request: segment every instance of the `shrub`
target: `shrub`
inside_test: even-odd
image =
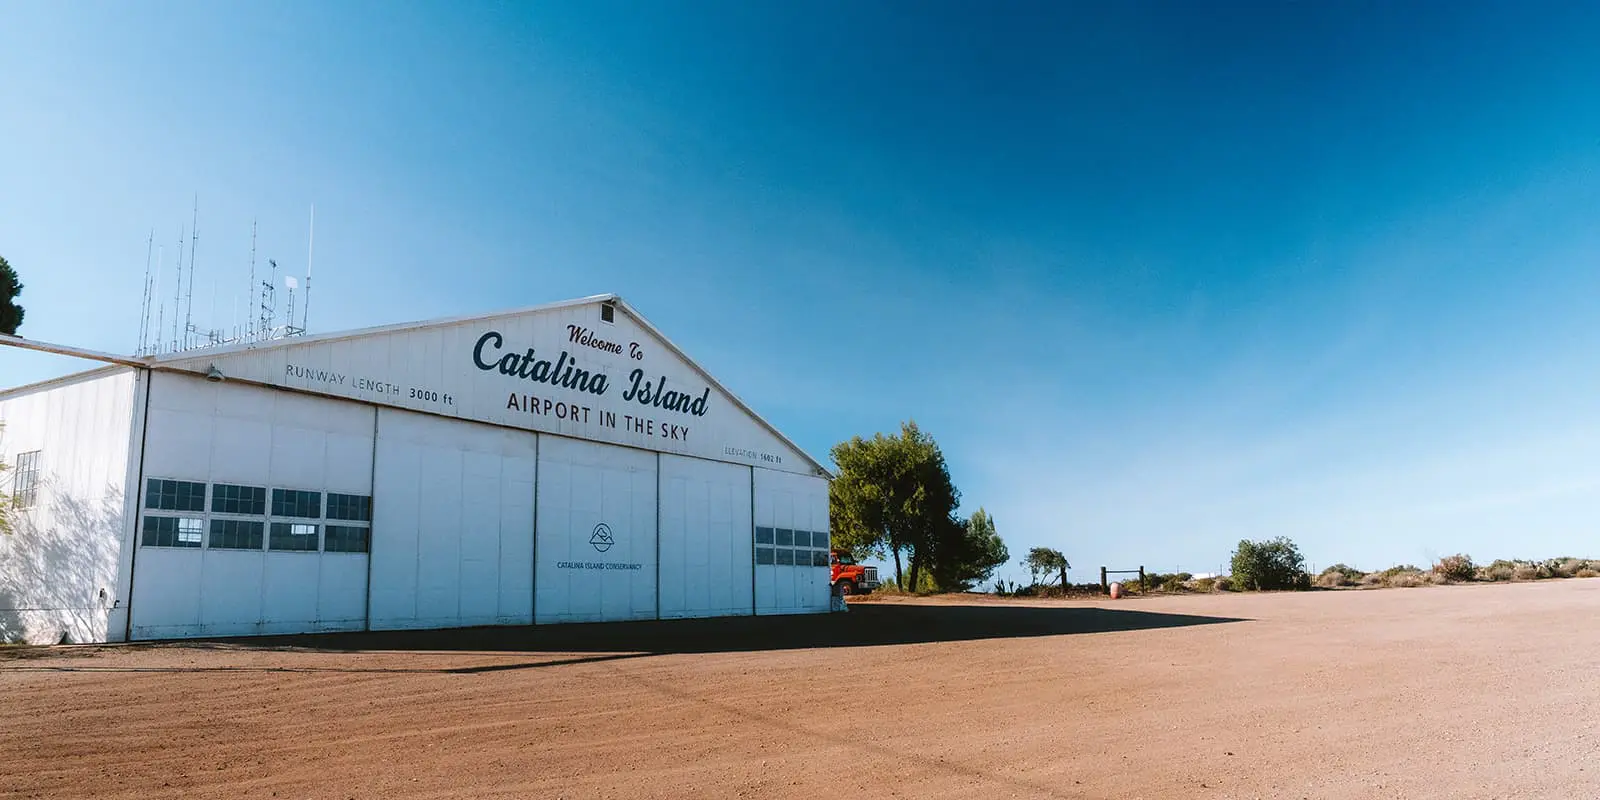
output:
[[[1217,578],[1202,578],[1193,580],[1189,585],[1192,590],[1199,592],[1211,592],[1217,590]]]
[[[1590,567],[1586,566],[1575,572],[1575,577],[1580,578],[1589,578],[1600,577],[1600,572]]]
[[[1333,588],[1356,585],[1365,575],[1361,571],[1341,563],[1327,568],[1320,573],[1314,582],[1316,586],[1327,588]]]
[[[1442,558],[1433,566],[1433,572],[1446,581],[1462,582],[1475,580],[1477,573],[1477,568],[1467,554],[1457,554]]]
[[[1222,576],[1213,579],[1213,588],[1217,591],[1227,592],[1236,590],[1233,579],[1229,576]]]
[[[1499,582],[1512,580],[1515,566],[1512,562],[1501,560],[1496,560],[1489,565],[1478,568],[1476,578],[1481,581]]]
[[[1297,546],[1285,536],[1261,542],[1240,541],[1232,557],[1231,571],[1233,582],[1240,588],[1250,590],[1300,589],[1310,587],[1310,578],[1304,569],[1305,561]]]
[[[1538,567],[1530,563],[1519,563],[1513,567],[1512,574],[1512,580],[1517,581],[1524,581],[1535,580],[1541,577]]]

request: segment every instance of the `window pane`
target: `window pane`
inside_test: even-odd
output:
[[[281,489],[273,489],[272,516],[283,517],[321,518],[321,494],[317,492]]]
[[[812,567],[830,567],[830,560],[828,552],[824,550],[812,550]]]
[[[188,518],[145,516],[143,522],[142,545],[158,547],[192,547],[197,548],[201,546],[198,534],[201,520]]]
[[[324,552],[339,552],[362,553],[368,552],[368,529],[363,527],[332,525],[327,525],[325,531]]]
[[[214,484],[212,488],[212,497],[211,508],[212,512],[252,515],[264,515],[266,511],[266,488],[246,486],[219,484]]]
[[[273,522],[271,526],[271,535],[268,549],[275,550],[298,551],[317,551],[319,547],[318,526],[314,524]]]
[[[265,523],[258,521],[212,519],[210,526],[209,544],[210,548],[257,550],[262,549]]]
[[[812,532],[812,546],[818,548],[827,549],[830,545],[830,540],[829,533],[825,531]]]
[[[793,546],[794,532],[790,529],[784,529],[780,528],[775,530],[776,538],[776,544],[781,547]]]
[[[773,543],[774,533],[773,529],[769,527],[755,527],[755,542],[758,544],[765,544],[769,545]]]
[[[770,547],[756,547],[756,564],[761,565],[770,565],[774,564],[774,550]]]
[[[147,481],[146,498],[146,508],[179,511],[205,511],[205,483],[151,478]]]
[[[36,450],[18,454],[16,461],[12,498],[14,506],[21,509],[32,508],[37,502],[37,496],[40,455],[41,451]]]
[[[776,550],[776,561],[777,565],[794,565],[794,550],[785,548],[780,548]]]
[[[362,521],[371,521],[371,498],[367,496],[328,493],[327,498],[327,519]]]

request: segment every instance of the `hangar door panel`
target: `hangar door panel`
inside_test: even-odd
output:
[[[751,497],[751,471],[748,467],[664,454],[660,458],[660,617],[671,618],[746,615],[754,614]]]
[[[532,621],[533,529],[534,472],[537,460],[537,437],[529,433],[399,411],[380,409],[376,452],[370,613],[372,629],[439,628],[485,625],[527,624]]]
[[[133,639],[360,630],[366,623],[367,535],[369,531],[374,410],[363,405],[158,372],[152,376],[142,479],[138,488],[140,513],[131,605]]]
[[[828,483],[823,479],[757,468],[753,470],[755,532],[756,614],[820,613],[828,611],[830,598],[828,549],[830,541],[828,511]]]
[[[656,617],[657,457],[653,453],[550,436],[541,437],[537,497],[538,537],[535,610],[538,623],[652,619]]]

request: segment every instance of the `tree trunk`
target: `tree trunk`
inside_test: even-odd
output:
[[[1067,570],[1065,566],[1063,566],[1060,571],[1060,575],[1061,587],[1065,593],[1067,587]]]
[[[905,587],[903,580],[901,554],[900,548],[897,544],[891,545],[894,554],[895,572],[895,579],[897,587],[903,590]]]
[[[919,580],[921,569],[921,554],[914,552],[911,557],[908,577],[910,582],[908,587],[903,587],[906,591],[915,592],[919,590],[920,586]]]

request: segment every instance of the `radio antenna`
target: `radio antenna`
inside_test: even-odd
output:
[[[255,273],[257,229],[257,221],[253,219],[250,256],[250,274],[245,299],[248,312],[251,298],[256,294],[256,278]],[[256,333],[255,314],[248,313],[245,325],[247,332],[247,340],[254,342]]]
[[[197,196],[196,194],[193,209],[193,217],[191,227],[191,244],[189,254],[189,283],[186,296],[184,322],[183,339],[180,349],[187,349],[190,337],[194,331],[192,323],[192,299],[198,236],[197,223]]]
[[[176,267],[177,273],[177,284],[175,288],[174,309],[174,334],[173,342],[174,350],[177,349],[179,319],[179,311],[181,307],[182,299],[183,275],[183,256],[184,230],[181,226],[177,244],[178,250]]]
[[[147,256],[141,305],[141,315],[137,353],[142,355],[147,339],[149,320],[149,307],[151,299],[151,268],[153,252],[153,228],[147,240]]]
[[[314,241],[314,202],[310,210],[310,221],[308,231],[308,248],[307,267],[305,283],[305,295],[302,313],[302,332],[308,329],[309,302],[311,291],[312,260]]]

